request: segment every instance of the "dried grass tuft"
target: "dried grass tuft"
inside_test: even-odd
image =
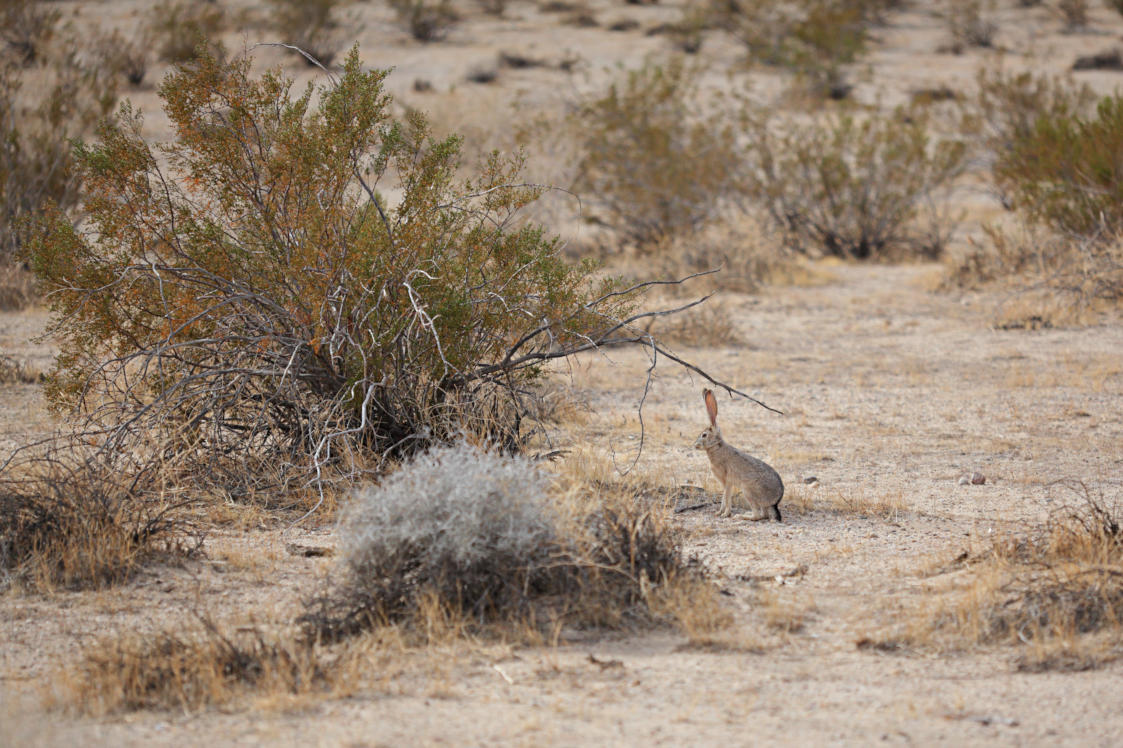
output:
[[[202,541],[192,537],[192,529],[184,511],[189,502],[163,494],[156,465],[127,474],[117,465],[109,465],[95,458],[83,458],[77,446],[66,450],[18,456],[0,468],[0,584],[35,589],[100,587],[125,580],[142,564],[155,558],[180,557],[192,553]]]
[[[60,675],[61,691],[59,701],[87,714],[98,715],[146,709],[192,711],[254,697],[258,699],[279,695],[296,696],[329,689],[340,672],[310,644],[264,633],[255,627],[241,628],[234,632],[224,632],[208,618],[200,618],[200,625],[193,630],[166,630],[153,635],[132,634],[104,639],[87,650],[77,667]]]
[[[957,649],[972,645],[1012,644],[1021,648],[1014,663],[1021,670],[1086,669],[1117,658],[1123,651],[1123,522],[1118,507],[1080,483],[1067,485],[1078,499],[1061,509],[1050,522],[1024,535],[997,535],[984,555],[969,565],[970,582],[949,598],[935,602],[920,619],[911,621],[891,640],[904,647]]]

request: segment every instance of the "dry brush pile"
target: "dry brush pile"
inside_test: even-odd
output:
[[[974,646],[1013,645],[1018,649],[1014,664],[1020,670],[1080,670],[1093,668],[1123,655],[1123,525],[1118,504],[1082,484],[1064,485],[1074,499],[1063,504],[1049,521],[1024,533],[996,535],[987,549],[973,556],[964,555],[940,574],[961,569],[966,578],[952,592],[940,598],[901,631],[878,643],[862,642],[888,650],[903,646],[921,650],[960,651]]]

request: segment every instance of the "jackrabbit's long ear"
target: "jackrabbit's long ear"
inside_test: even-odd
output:
[[[703,389],[704,400],[711,424],[711,425],[716,426],[716,421],[718,409],[716,399],[713,393],[710,389]]]

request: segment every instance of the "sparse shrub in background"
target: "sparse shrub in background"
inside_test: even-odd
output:
[[[1056,9],[1064,20],[1068,30],[1075,30],[1087,28],[1088,24],[1088,15],[1089,5],[1087,0],[1057,0]]]
[[[158,45],[158,55],[161,60],[173,63],[184,63],[195,59],[200,49],[205,49],[207,54],[218,57],[225,56],[225,50],[218,38],[225,24],[225,10],[219,4],[203,0],[164,0],[151,11],[151,29]]]
[[[1012,205],[1030,217],[1062,233],[1089,238],[1099,236],[1115,237],[1123,233],[1123,167],[1118,159],[1123,145],[1123,97],[1113,96],[1101,100],[1094,114],[1086,116],[1063,109],[1039,114],[1029,131],[1014,139],[1008,149],[998,155],[993,167],[996,184],[1010,198]]]
[[[62,39],[48,49],[39,49],[34,66],[19,66],[0,60],[0,308],[19,308],[31,302],[34,296],[31,280],[20,264],[27,235],[26,220],[41,213],[49,201],[63,210],[74,208],[81,189],[81,178],[73,171],[70,139],[82,136],[115,105],[117,89],[113,77],[105,67],[90,63],[72,40]],[[34,76],[34,83],[28,83],[28,76]]]
[[[1076,314],[1101,302],[1123,300],[1123,263],[1118,232],[1123,231],[1123,215],[1116,203],[1123,187],[1115,173],[1114,150],[1121,142],[1119,101],[1107,100],[1100,110],[1092,110],[1096,98],[1091,89],[1068,78],[1023,73],[1009,74],[991,69],[980,72],[978,97],[966,103],[963,131],[974,134],[991,167],[994,189],[1007,208],[1017,208],[1027,226],[987,229],[987,242],[973,244],[952,257],[947,284],[968,287],[992,281],[1015,279],[1033,284],[1029,290],[1050,297],[1041,303],[1054,306],[1060,301]]]
[[[102,36],[98,42],[96,52],[103,66],[124,78],[133,86],[141,86],[147,74],[149,62],[149,49],[151,45],[151,38],[146,32],[136,39],[128,39],[115,29],[111,34]]]
[[[946,213],[945,194],[965,166],[966,146],[956,141],[931,141],[927,115],[920,111],[898,111],[889,115],[872,115],[859,119],[847,113],[829,115],[815,121],[774,126],[766,113],[755,116],[748,191],[761,201],[790,248],[810,255],[831,255],[855,259],[871,259],[901,256],[938,257],[957,222]]]
[[[968,48],[979,47],[988,48],[992,46],[999,27],[990,19],[990,14],[993,9],[993,0],[986,3],[982,0],[949,0],[945,16],[952,41],[951,51],[960,54]]]
[[[0,37],[5,45],[4,55],[19,65],[29,65],[40,60],[44,52],[45,47],[55,34],[57,24],[61,16],[60,10],[44,8],[45,3],[34,0],[0,0]]]
[[[161,494],[158,472],[152,464],[123,472],[121,463],[111,464],[95,456],[82,457],[90,451],[79,444],[67,444],[65,448],[33,453],[21,452],[0,466],[0,582],[33,589],[99,587],[125,580],[142,564],[155,557],[189,553],[189,524],[181,511],[186,504],[170,495]]]
[[[300,48],[325,66],[330,65],[341,49],[342,39],[337,32],[338,22],[332,17],[334,12],[344,4],[341,0],[269,0],[271,8],[270,16],[273,26],[282,35],[285,42]],[[300,55],[307,64],[314,65],[312,61]]]
[[[630,497],[613,500],[571,495],[557,496],[547,476],[527,460],[462,443],[435,448],[401,468],[376,487],[361,491],[341,523],[343,577],[334,588],[311,603],[304,621],[313,635],[331,641],[389,622],[416,622],[434,602],[474,625],[493,623],[525,623],[549,629],[561,622],[618,626],[630,612],[641,616],[648,592],[682,571],[678,550],[667,526]]]
[[[647,33],[665,33],[677,50],[686,54],[695,54],[700,51],[703,41],[703,32],[713,25],[715,16],[710,6],[698,3],[688,3],[682,7],[679,21],[655,28]]]
[[[854,62],[865,49],[869,17],[867,4],[850,0],[802,0],[780,3],[769,0],[745,0],[722,5],[719,15],[722,25],[747,46],[752,61],[791,70],[815,92],[835,98],[844,98],[851,88],[845,81],[844,66]]]
[[[997,68],[983,67],[977,75],[978,95],[965,101],[962,131],[979,135],[982,148],[989,152],[992,159],[1001,157],[1013,148],[1015,144],[1031,135],[1039,117],[1065,118],[1085,113],[1097,101],[1094,92],[1085,84],[1079,84],[1067,76],[1036,75],[1031,72],[1009,73]]]
[[[391,6],[397,14],[399,20],[416,40],[424,42],[434,42],[443,40],[451,29],[459,20],[459,16],[449,0],[390,0]]]
[[[720,108],[707,113],[697,96],[697,71],[679,58],[672,58],[665,66],[650,64],[628,73],[603,96],[584,103],[576,116],[575,128],[582,153],[575,189],[601,214],[602,219],[628,241],[648,246],[665,238],[692,230],[727,208],[737,196],[737,172],[740,160],[734,116]]]
[[[177,136],[156,156],[140,134],[140,117],[128,106],[99,129],[99,142],[77,148],[78,170],[89,186],[82,231],[61,210],[48,211],[37,224],[31,257],[56,314],[51,329],[62,349],[45,390],[51,405],[103,437],[105,450],[150,452],[154,443],[193,480],[230,488],[268,485],[279,496],[296,480],[321,488],[329,481],[350,479],[465,431],[487,435],[514,451],[527,439],[525,393],[546,362],[598,346],[642,339],[631,324],[648,313],[632,312],[644,285],[624,290],[587,263],[568,263],[541,226],[519,222],[519,210],[539,197],[541,189],[520,183],[521,157],[492,154],[470,181],[458,181],[460,139],[432,140],[425,118],[413,111],[395,122],[382,84],[388,71],[363,72],[355,49],[340,77],[319,90],[291,96],[291,82],[275,71],[251,78],[249,58],[223,63],[208,55],[168,76],[159,90]],[[385,185],[402,191],[393,206],[376,192]]]

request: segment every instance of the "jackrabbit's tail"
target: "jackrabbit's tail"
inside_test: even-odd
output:
[[[781,514],[777,504],[772,506],[767,509],[768,514],[770,519],[778,522],[782,522]]]

